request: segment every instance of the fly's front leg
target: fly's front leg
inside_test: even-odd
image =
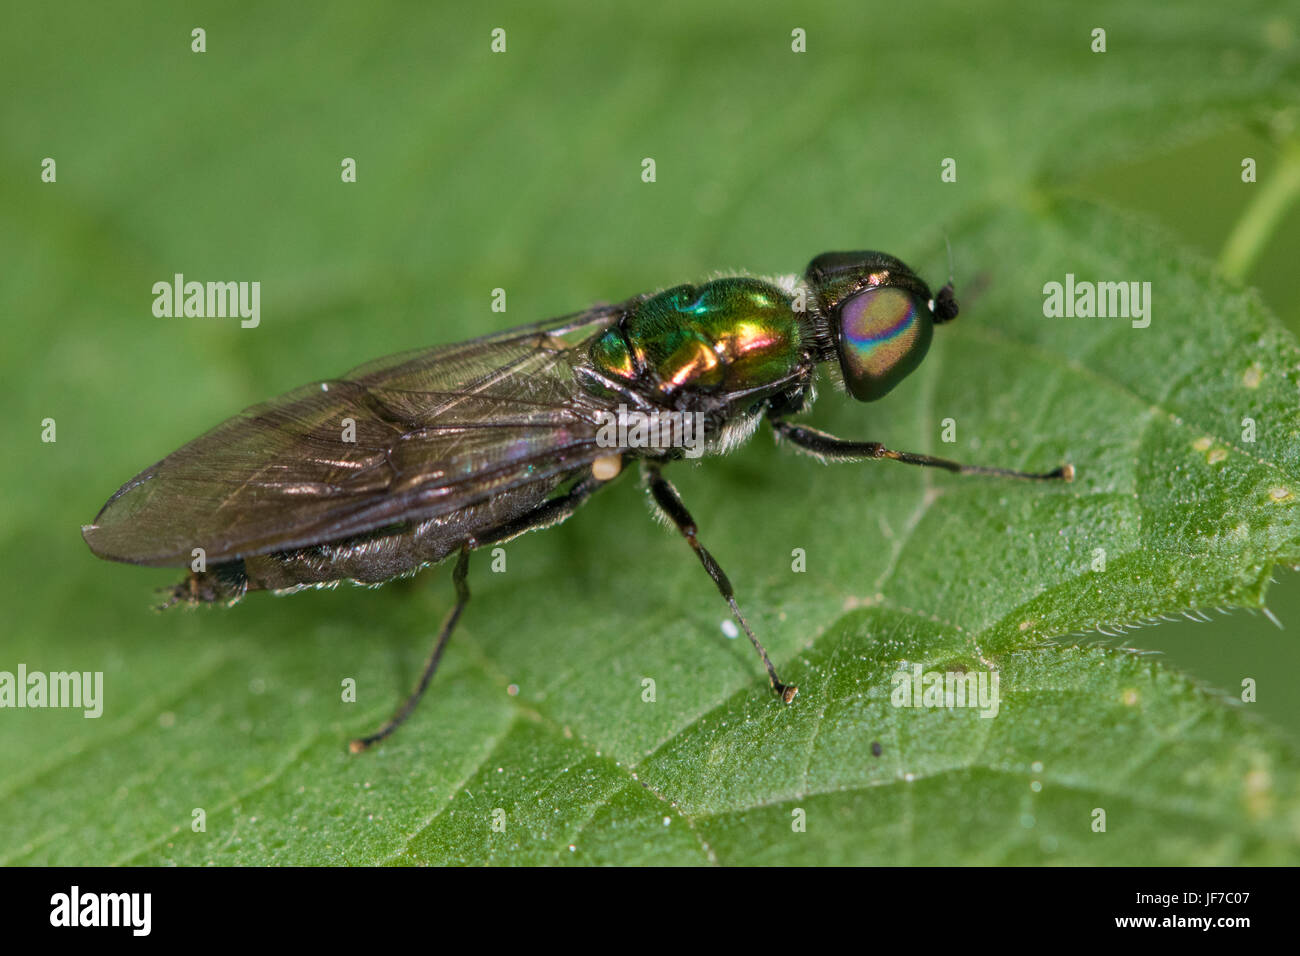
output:
[[[658,508],[671,520],[693,549],[720,592],[729,605],[735,618],[750,640],[766,668],[773,691],[787,703],[792,702],[799,688],[781,681],[764,648],[748,624],[738,606],[729,580],[709,551],[698,541],[696,524],[673,485],[665,478],[657,464],[642,463],[646,486]]]
[[[924,467],[935,467],[961,474],[994,476],[1043,481],[1052,480],[1072,481],[1075,474],[1073,464],[1066,464],[1048,473],[1030,473],[1004,469],[967,465],[946,459],[888,449],[880,443],[844,440],[815,429],[791,424],[779,418],[771,418],[771,425],[778,436],[791,442],[796,449],[825,461],[858,461],[870,459],[887,459]]]

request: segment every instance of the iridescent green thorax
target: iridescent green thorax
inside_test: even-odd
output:
[[[738,391],[779,381],[796,370],[801,358],[802,333],[790,296],[776,285],[752,278],[735,277],[715,280],[698,286],[684,285],[669,289],[646,300],[620,326],[611,328],[591,346],[590,358],[607,375],[632,382],[647,374],[665,394],[686,386]]]

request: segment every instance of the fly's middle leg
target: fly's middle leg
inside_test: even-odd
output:
[[[647,489],[656,505],[674,524],[693,549],[720,592],[729,605],[734,616],[758,653],[768,674],[773,691],[788,704],[793,700],[798,691],[797,687],[781,681],[765,649],[748,624],[735,599],[731,583],[710,552],[699,542],[697,526],[674,486],[665,478],[657,465],[643,462],[643,472]]]

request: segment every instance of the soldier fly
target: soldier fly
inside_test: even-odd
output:
[[[780,441],[824,461],[890,460],[960,473],[1038,480],[1072,480],[1072,465],[1037,474],[974,466],[833,436],[788,420],[812,406],[817,368],[823,364],[858,401],[878,401],[919,365],[929,349],[934,328],[959,314],[951,279],[936,295],[904,262],[879,252],[840,252],[815,257],[802,276],[770,280],[738,275],[676,287],[461,343],[399,354],[249,408],[140,473],[115,492],[82,536],[100,558],[144,565],[192,568],[164,604],[237,603],[249,590],[288,592],[349,581],[372,586],[454,557],[455,603],[442,624],[415,688],[388,722],[350,747],[356,753],[387,737],[410,715],[427,687],[470,595],[467,576],[471,552],[562,521],[635,460],[651,502],[685,538],[758,653],[775,694],[789,704],[798,690],[782,679],[742,613],[726,574],[698,538],[697,524],[662,469],[686,454],[680,444],[633,441],[634,429],[620,443],[600,440],[613,407],[645,416],[678,413],[701,422],[704,453],[726,454],[750,436],[765,418]],[[207,562],[196,571],[190,561],[197,553]]]

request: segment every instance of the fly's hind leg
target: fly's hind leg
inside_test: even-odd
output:
[[[695,552],[760,657],[769,677],[773,691],[787,704],[793,700],[799,688],[781,681],[765,649],[748,624],[735,599],[731,583],[712,555],[699,541],[697,527],[676,489],[663,475],[659,467],[653,464],[643,463],[646,485],[656,505],[674,524]]]
[[[470,597],[467,579],[470,546],[468,542],[462,546],[452,579],[457,595],[456,603],[445,618],[417,685],[400,708],[385,724],[372,734],[351,741],[349,748],[352,753],[361,753],[375,743],[391,735],[409,716],[418,704],[436,671],[445,648],[453,630]]]
[[[444,621],[416,687],[395,714],[373,734],[353,740],[349,746],[352,753],[360,753],[392,734],[414,711],[437,669],[448,641],[470,597],[467,576],[469,553],[480,546],[506,540],[526,531],[544,528],[565,519],[598,488],[606,481],[593,474],[573,485],[567,492],[544,501],[531,511],[510,522],[485,532],[463,544],[452,577],[458,600]]]

